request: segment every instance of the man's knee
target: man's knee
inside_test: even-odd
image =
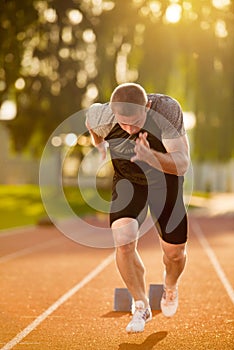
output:
[[[131,218],[122,218],[117,220],[112,223],[112,229],[115,246],[120,248],[124,251],[129,251],[135,248],[135,242],[137,238],[138,232],[138,224],[136,220]]]
[[[136,245],[135,242],[131,242],[133,243],[129,243],[122,245],[120,245],[116,246],[116,252],[121,254],[124,255],[128,255],[134,252],[135,252]]]
[[[161,246],[163,246],[163,250],[165,255],[167,259],[173,262],[177,262],[182,261],[186,258],[186,248],[185,244],[175,245],[169,244],[165,244],[165,243]]]

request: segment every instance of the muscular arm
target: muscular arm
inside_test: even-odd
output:
[[[186,135],[173,139],[165,139],[162,141],[166,149],[167,153],[162,153],[149,148],[149,144],[147,140],[147,133],[139,134],[139,139],[137,140],[135,149],[136,155],[131,159],[132,161],[141,160],[147,162],[151,166],[161,171],[169,174],[173,174],[179,176],[183,176],[188,169],[190,160],[189,153],[189,145],[188,140]]]
[[[93,145],[98,148],[99,151],[103,160],[105,159],[107,151],[107,143],[104,139],[103,137],[97,135],[90,127],[88,122],[86,120],[86,126],[88,129],[91,136],[91,140]]]
[[[166,149],[167,153],[160,153],[162,152],[153,151],[154,158],[157,158],[157,160],[160,164],[161,168],[163,172],[180,176],[184,175],[188,169],[190,160],[189,151],[189,145],[188,140],[186,135],[181,136],[181,137],[173,139],[166,139],[162,140],[163,144]],[[154,166],[153,164],[157,162],[152,161],[152,166]]]
[[[92,144],[95,146],[97,146],[104,141],[104,139],[96,134],[90,127],[89,123],[88,122],[87,120],[86,122],[86,126],[89,131],[89,132],[91,136]]]

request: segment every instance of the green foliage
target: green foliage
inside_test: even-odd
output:
[[[191,110],[195,112],[197,119],[194,138],[194,157],[200,160],[213,159],[226,160],[233,156],[234,142],[234,120],[233,115],[234,101],[234,5],[232,0],[228,6],[215,7],[211,0],[177,2],[182,16],[175,24],[165,19],[172,1],[129,0],[98,1],[58,0],[43,1],[37,0],[0,0],[0,104],[7,99],[16,100],[18,113],[15,119],[7,123],[13,139],[15,149],[19,152],[26,148],[32,155],[39,156],[51,132],[70,115],[96,101],[104,102],[108,100],[114,87],[121,82],[134,81],[141,83],[148,92],[156,92],[169,94],[178,99],[184,110]],[[23,78],[25,86],[17,86],[16,82],[18,78]],[[75,10],[72,18],[70,10]]]
[[[37,224],[39,220],[47,216],[41,198],[39,186],[33,185],[10,186],[0,185],[0,215],[1,219],[0,224],[0,229],[5,229],[19,226],[32,225]],[[81,216],[98,213],[97,211],[91,208],[83,199],[80,192],[77,188],[69,187],[65,187],[64,192],[67,200],[72,209],[77,215]],[[56,206],[55,211],[56,218],[63,218],[63,212],[60,203],[63,200],[56,197],[54,204]],[[111,193],[107,190],[100,190],[100,195],[108,202]],[[94,189],[87,189],[89,192],[89,197],[91,201],[96,194]]]
[[[1,216],[0,229],[5,229],[18,226],[31,225],[35,224],[40,217],[46,215],[40,198],[40,191],[38,186],[29,185],[25,186],[6,186],[0,185],[0,214]]]

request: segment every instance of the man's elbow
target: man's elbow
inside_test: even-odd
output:
[[[184,176],[188,170],[190,165],[190,157],[188,156],[184,157],[184,155],[182,160],[181,158],[181,161],[178,167],[177,166],[177,170],[178,176]]]

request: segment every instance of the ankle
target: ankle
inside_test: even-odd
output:
[[[137,304],[139,303],[137,302],[142,302],[144,307],[144,308],[148,308],[150,306],[149,303],[149,299],[146,297],[140,297],[142,298],[138,298],[134,300],[134,304],[138,303]]]
[[[178,287],[177,283],[173,285],[171,284],[166,284],[165,282],[164,287],[164,289],[169,290],[170,290],[174,291],[178,289]]]
[[[172,290],[176,290],[178,287],[178,280],[171,282],[169,276],[168,278],[168,273],[167,275],[166,271],[164,271],[164,275],[163,277],[164,283],[164,287],[167,289]]]

